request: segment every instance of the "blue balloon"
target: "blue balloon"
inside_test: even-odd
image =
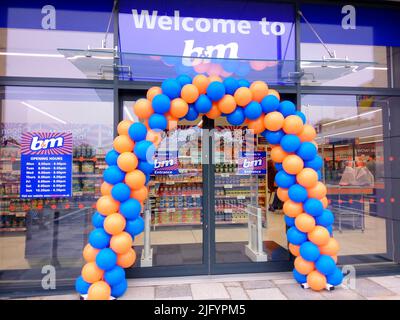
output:
[[[280,130],[276,131],[268,131],[265,136],[265,137],[270,144],[279,144],[281,140],[285,135],[284,131],[283,130]]]
[[[141,170],[143,173],[148,174],[152,174],[154,170],[154,163],[152,162],[143,161],[139,161],[139,163],[137,169]]]
[[[170,99],[174,99],[179,97],[180,95],[181,90],[181,86],[177,80],[173,79],[168,79],[164,80],[161,86],[161,87],[163,94],[167,95]]]
[[[313,262],[317,260],[320,256],[320,251],[317,245],[309,241],[305,241],[307,242],[302,243],[299,250],[301,257],[306,260],[309,261]]]
[[[125,177],[125,173],[116,165],[112,165],[110,166],[104,170],[103,175],[104,180],[108,183],[114,185],[118,183],[123,181]]]
[[[302,284],[307,282],[307,276],[305,275],[300,274],[296,269],[293,269],[293,276],[296,281],[300,284]]]
[[[192,82],[192,81],[191,77],[185,74],[180,74],[182,75],[179,75],[176,79],[180,85],[182,87],[187,84],[191,84]]]
[[[295,114],[301,118],[304,125],[306,122],[306,117],[303,112],[299,111],[295,111],[297,112]]]
[[[217,101],[221,99],[225,94],[225,88],[224,84],[218,81],[214,81],[209,84],[207,88],[207,96],[213,101]]]
[[[145,186],[146,185],[150,182],[151,176],[152,175],[148,174],[145,173],[146,178],[145,182]]]
[[[139,160],[144,161],[150,160],[152,161],[155,151],[155,147],[153,143],[149,141],[145,140],[139,142],[135,144],[134,151],[135,154]]]
[[[283,170],[283,168],[282,163],[275,163],[274,165],[276,170],[279,171]]]
[[[244,112],[246,117],[251,120],[254,120],[260,117],[262,113],[262,109],[260,103],[259,103],[256,101],[252,101],[244,108]]]
[[[294,115],[296,112],[296,106],[290,101],[284,100],[286,101],[282,101],[279,106],[278,111],[281,112],[284,117],[286,117],[290,115]]]
[[[280,142],[282,149],[287,152],[294,152],[300,147],[301,143],[300,138],[297,136],[292,134],[288,134],[284,136],[283,136]]]
[[[242,77],[247,75],[251,70],[251,69],[248,62],[246,61],[242,61],[239,66],[235,72],[238,76]]]
[[[323,180],[322,179],[322,174],[321,170],[317,170],[318,180],[319,181]]]
[[[143,232],[144,228],[144,221],[142,217],[138,215],[137,219],[133,220],[128,220],[126,224],[125,231],[129,233],[131,236],[135,236]]]
[[[295,175],[291,175],[287,173],[283,170],[282,170],[278,172],[275,177],[275,181],[279,187],[284,188],[288,188],[294,184],[296,183],[296,177]]]
[[[235,91],[236,91],[239,86],[239,81],[231,77],[230,77],[223,79],[223,85],[224,83],[226,93],[232,95],[233,95]]]
[[[305,161],[307,161],[311,160],[315,158],[317,154],[317,149],[313,143],[309,142],[302,142],[296,153],[300,157]]]
[[[137,142],[143,140],[145,140],[147,135],[147,130],[146,126],[143,123],[137,122],[135,123],[134,123],[129,127],[128,134],[133,141]]]
[[[119,266],[117,264],[114,268],[107,270],[104,274],[104,278],[107,283],[111,286],[113,286],[117,285],[122,282],[125,278],[125,270]]]
[[[287,238],[288,242],[293,244],[296,245],[300,245],[304,242],[307,241],[307,234],[300,231],[294,226],[292,227],[290,227],[287,231]]]
[[[279,109],[280,103],[278,98],[274,95],[268,95],[264,97],[261,102],[261,105],[263,112],[267,114],[267,113],[275,111]]]
[[[79,294],[83,295],[88,293],[89,288],[91,285],[92,284],[87,282],[82,278],[84,277],[80,276],[76,279],[75,284],[75,289]]]
[[[117,261],[117,257],[116,253],[111,249],[109,248],[105,248],[101,250],[100,250],[96,256],[96,265],[101,269],[107,271],[113,269],[116,265]]]
[[[111,286],[111,296],[115,298],[121,297],[126,291],[128,286],[127,283],[126,279],[125,279],[118,284],[114,286]]]
[[[199,96],[195,103],[195,107],[198,113],[206,113],[211,110],[212,106],[212,102],[207,95],[202,94],[202,95]]]
[[[327,276],[327,283],[331,285],[336,286],[341,284],[343,280],[343,275],[342,271],[338,268],[336,267],[335,271]]]
[[[100,213],[96,211],[92,216],[92,225],[97,228],[103,228],[103,224],[105,219],[105,216],[101,215]]]
[[[290,217],[286,215],[284,215],[284,218],[285,222],[288,227],[292,227],[295,226],[295,218]]]
[[[316,217],[322,214],[324,209],[321,201],[317,199],[313,198],[309,198],[309,199],[305,201],[303,207],[305,212],[315,217]]]
[[[119,183],[115,185],[114,185],[111,190],[111,194],[114,199],[118,201],[123,202],[129,199],[131,191],[129,186],[124,183]]]
[[[160,114],[155,113],[151,115],[149,119],[149,127],[152,129],[165,130],[167,127],[168,122],[165,116]]]
[[[242,124],[245,120],[245,116],[242,108],[236,108],[232,113],[227,115],[227,121],[232,125],[233,125],[237,126]]]
[[[193,121],[197,119],[199,115],[199,114],[193,105],[192,104],[189,108],[188,112],[185,117],[188,121]]]
[[[113,165],[117,165],[117,160],[119,155],[120,154],[113,149],[106,154],[105,160],[107,164],[107,165],[111,166]]]
[[[317,216],[315,220],[316,220],[316,224],[319,225],[326,227],[327,227],[333,224],[334,220],[334,216],[332,212],[330,210],[326,209],[324,209],[321,215]]]
[[[165,94],[159,94],[153,97],[152,104],[153,109],[156,113],[163,114],[169,111],[170,109],[170,105],[171,101],[169,97]]]
[[[315,265],[316,269],[321,273],[325,275],[329,275],[334,273],[336,270],[337,269],[336,264],[332,257],[331,257],[327,255],[322,255],[316,260]]]
[[[90,232],[88,241],[91,246],[97,249],[101,249],[105,248],[109,245],[111,237],[103,228],[96,228]]]
[[[295,202],[304,202],[308,197],[308,193],[306,189],[302,186],[298,184],[295,184],[291,186],[288,191],[288,195],[291,200]]]
[[[317,155],[311,160],[307,161],[304,162],[304,166],[307,168],[311,168],[317,171],[317,170],[321,169],[323,165],[323,161],[321,156]]]
[[[328,231],[331,237],[333,234],[333,229],[332,225],[327,226],[326,228]]]
[[[141,210],[141,205],[139,201],[135,199],[131,198],[121,203],[120,206],[119,210],[122,215],[128,220],[134,220],[138,218],[140,214]]]
[[[238,82],[239,87],[245,87],[249,88],[251,84],[250,83],[248,80],[244,79],[239,79]]]

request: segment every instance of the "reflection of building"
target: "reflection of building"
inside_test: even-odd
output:
[[[81,252],[91,229],[91,219],[105,168],[105,152],[111,148],[117,125],[122,118],[137,121],[131,111],[136,100],[146,95],[145,89],[183,73],[193,77],[194,72],[218,77],[266,81],[270,87],[281,91],[281,99],[293,100],[318,132],[319,152],[325,162],[320,176],[328,186],[328,198],[336,219],[333,230],[341,245],[339,264],[361,264],[371,272],[383,261],[399,261],[399,213],[396,206],[400,198],[398,185],[399,90],[400,42],[395,23],[400,17],[400,8],[394,4],[389,6],[356,5],[358,26],[347,32],[336,18],[341,14],[341,3],[326,5],[289,1],[285,3],[217,0],[218,5],[207,0],[202,2],[203,11],[182,1],[119,1],[114,28],[105,36],[113,4],[113,0],[99,0],[89,8],[83,4],[60,0],[54,5],[58,16],[55,28],[42,29],[42,4],[33,0],[26,6],[7,0],[2,0],[0,9],[8,19],[0,19],[0,247],[1,294],[41,290],[41,268],[45,263],[57,265],[58,289],[70,288],[74,277],[80,272],[82,261]],[[139,259],[147,253],[143,234],[134,239],[138,257],[135,267],[126,271],[129,277],[277,271],[292,269],[292,259],[288,253],[284,217],[278,204],[274,213],[268,210],[275,188],[272,175],[238,175],[237,142],[242,141],[244,133],[221,118],[212,121],[198,117],[195,121],[179,120],[177,131],[172,131],[167,144],[179,151],[179,174],[154,176],[150,188],[151,225],[148,233],[153,259]],[[74,145],[72,182],[73,198],[20,199],[20,136],[25,131],[72,132]],[[171,17],[178,8],[182,17],[232,19],[236,29],[239,21],[251,21],[252,30],[249,34],[216,32],[189,32],[162,30],[157,23],[153,29],[132,29],[122,22],[132,23],[132,6],[149,5]],[[270,261],[260,263],[251,261],[244,248],[254,234],[249,232],[246,209],[249,202],[261,208],[263,249]],[[237,43],[239,59],[181,57],[182,42],[189,34],[194,40],[193,45],[199,49],[230,41]],[[281,36],[260,34],[258,19],[265,17],[271,22],[282,22],[286,33]],[[251,145],[258,151],[270,149],[261,135]],[[231,145],[224,144],[218,136],[225,129]],[[296,4],[307,19],[294,15]],[[217,138],[209,137],[207,130],[217,132]],[[207,157],[216,163],[200,163]],[[323,46],[312,29],[321,37]],[[138,50],[127,50],[132,45]]]

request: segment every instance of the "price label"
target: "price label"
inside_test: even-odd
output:
[[[225,183],[224,188],[228,189],[232,189],[233,187],[233,185],[231,184],[226,184]]]

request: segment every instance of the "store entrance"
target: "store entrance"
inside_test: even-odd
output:
[[[182,119],[177,123],[177,127],[164,133],[156,158],[157,167],[151,178],[149,187],[150,195],[143,213],[146,223],[145,232],[135,239],[135,248],[138,258],[134,267],[127,272],[129,276],[136,277],[253,272],[282,271],[290,270],[290,256],[287,249],[286,230],[284,219],[280,204],[276,197],[273,179],[275,171],[268,158],[269,148],[264,138],[249,131],[246,124],[239,126],[231,126],[224,117],[212,120],[202,116],[192,121]],[[121,99],[123,118],[135,121],[132,108],[137,96],[127,95]],[[296,96],[281,97],[294,101]],[[252,162],[256,167],[251,170],[247,168]]]

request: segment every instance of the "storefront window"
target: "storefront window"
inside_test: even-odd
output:
[[[308,120],[315,128],[318,134],[316,140],[319,146],[319,152],[324,160],[324,166],[322,172],[323,181],[327,186],[330,206],[335,216],[335,222],[334,226],[335,236],[341,244],[340,254],[344,256],[353,255],[364,257],[379,256],[383,257],[390,256],[390,242],[389,223],[386,219],[385,208],[385,190],[390,182],[384,179],[385,175],[385,161],[384,152],[388,146],[388,140],[384,138],[384,126],[387,121],[388,98],[373,96],[316,95],[303,95],[301,111],[305,113]]]
[[[100,185],[102,181],[102,173],[105,168],[105,153],[112,147],[113,133],[113,95],[111,90],[23,87],[0,87],[1,128],[0,139],[0,170],[1,174],[0,193],[0,269],[3,281],[11,280],[16,278],[30,280],[42,277],[40,270],[46,265],[53,266],[58,270],[66,269],[67,273],[59,273],[57,277],[73,278],[77,275],[74,268],[82,265],[81,253],[91,229],[91,216],[94,211],[93,205],[100,194]],[[72,133],[72,197],[21,198],[20,190],[23,186],[21,176],[21,135],[28,132],[57,133]],[[27,269],[39,270],[26,276],[16,270],[29,270]]]

